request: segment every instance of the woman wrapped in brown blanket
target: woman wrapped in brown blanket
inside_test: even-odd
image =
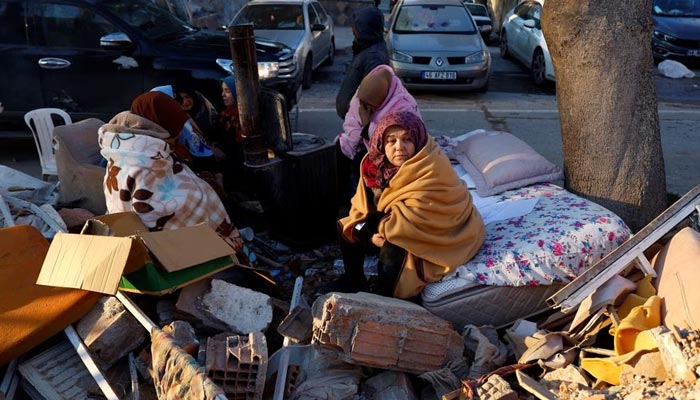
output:
[[[452,168],[449,160],[426,130],[421,118],[410,112],[389,113],[381,119],[371,140],[369,149],[361,164],[361,179],[351,203],[349,215],[339,221],[341,232],[341,244],[346,273],[333,285],[340,291],[368,290],[363,269],[364,254],[374,246],[379,249],[379,294],[401,298],[410,298],[418,295],[426,284],[438,280],[474,256],[484,241],[485,229],[481,216],[474,206],[466,185],[458,177]]]

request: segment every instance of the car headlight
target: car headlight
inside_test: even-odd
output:
[[[391,54],[390,58],[395,61],[400,62],[408,63],[412,63],[412,56],[407,55],[407,54],[397,51],[392,51]]]
[[[465,63],[467,64],[474,63],[478,63],[482,62],[486,59],[486,55],[485,51],[481,51],[474,53],[466,57],[465,58]]]
[[[657,38],[659,40],[664,41],[670,43],[677,41],[677,38],[674,37],[657,30],[653,30],[653,36]]]
[[[277,76],[279,71],[279,62],[257,62],[258,70],[258,74],[260,79],[266,79],[273,78]]]

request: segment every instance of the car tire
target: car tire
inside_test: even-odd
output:
[[[499,45],[500,55],[502,59],[509,59],[510,57],[507,40],[507,35],[505,30],[503,30],[500,36],[500,41]]]
[[[331,42],[329,53],[326,60],[325,59],[324,65],[331,66],[329,65],[333,65],[335,52],[335,46],[334,39],[332,39]]]
[[[306,58],[303,71],[302,80],[302,89],[309,89],[312,84],[313,66],[312,59],[312,55],[313,54],[309,53]]]
[[[531,75],[533,80],[536,85],[541,86],[545,84],[547,80],[546,77],[546,66],[544,56],[542,50],[538,48],[534,52],[531,65]]]

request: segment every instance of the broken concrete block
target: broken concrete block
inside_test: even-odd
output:
[[[477,387],[477,400],[518,400],[518,396],[511,388],[507,381],[504,380],[501,376],[494,374],[489,377],[485,383]]]
[[[365,293],[346,294],[342,293],[331,293],[320,297],[313,303],[314,328],[312,342],[341,352],[345,361],[356,364],[412,373],[421,373],[439,369],[448,362],[463,357],[464,342],[460,335],[454,331],[451,324],[417,305],[406,301]]]
[[[177,344],[196,359],[199,347],[199,341],[196,336],[195,330],[188,322],[182,321],[174,321],[171,323],[163,327],[163,331],[171,335]]]
[[[76,330],[86,345],[95,356],[95,362],[104,370],[108,369],[118,360],[141,345],[144,341],[146,332],[140,324],[116,297],[104,297],[97,302],[94,308],[77,323]]]
[[[175,304],[169,299],[159,299],[156,304],[156,308],[158,319],[158,326],[164,326],[169,324],[175,320]]]
[[[254,332],[264,332],[272,321],[273,313],[270,296],[217,279],[212,279],[211,284],[211,291],[202,296],[202,304],[206,312],[224,324],[231,330],[237,333],[246,334]]]
[[[640,355],[631,365],[627,364],[623,365],[620,375],[620,384],[623,385],[629,384],[634,382],[634,376],[640,376],[650,378],[660,382],[666,381],[668,375],[663,363],[659,352],[651,352]]]
[[[229,398],[236,399],[262,399],[265,383],[268,359],[267,344],[264,334],[260,332],[254,332],[244,336],[232,336],[221,334],[207,339],[206,366],[207,374],[212,381],[222,388]]]
[[[669,376],[676,381],[681,382],[688,380],[694,380],[695,376],[693,371],[688,366],[688,360],[677,340],[673,332],[664,326],[660,326],[650,330],[655,339],[657,344],[662,362]]]
[[[303,342],[308,340],[311,338],[313,325],[313,318],[310,308],[306,307],[297,306],[287,315],[277,328],[278,333],[293,340],[295,342]]]
[[[585,374],[577,367],[573,365],[569,365],[564,368],[556,369],[546,373],[540,382],[550,390],[555,391],[559,389],[562,383],[569,384],[573,383],[585,387],[589,387],[590,383]]]
[[[176,310],[194,318],[194,320],[201,322],[204,326],[221,331],[229,330],[227,326],[221,322],[217,321],[205,312],[201,310],[201,297],[210,290],[210,285],[211,279],[207,279],[187,286],[181,289],[178,299],[175,305]]]
[[[419,400],[408,377],[405,373],[390,371],[385,371],[367,380],[362,386],[362,393],[363,397],[369,400]]]

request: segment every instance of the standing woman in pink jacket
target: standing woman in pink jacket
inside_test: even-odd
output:
[[[343,154],[338,156],[338,178],[341,200],[347,202],[357,185],[359,178],[359,167],[362,157],[366,154],[369,143],[378,123],[385,114],[407,111],[421,118],[417,103],[413,97],[403,85],[400,79],[389,65],[379,65],[370,71],[368,75],[364,78],[350,102],[349,109],[345,117],[343,125],[344,132],[339,134],[337,138],[338,151]]]

